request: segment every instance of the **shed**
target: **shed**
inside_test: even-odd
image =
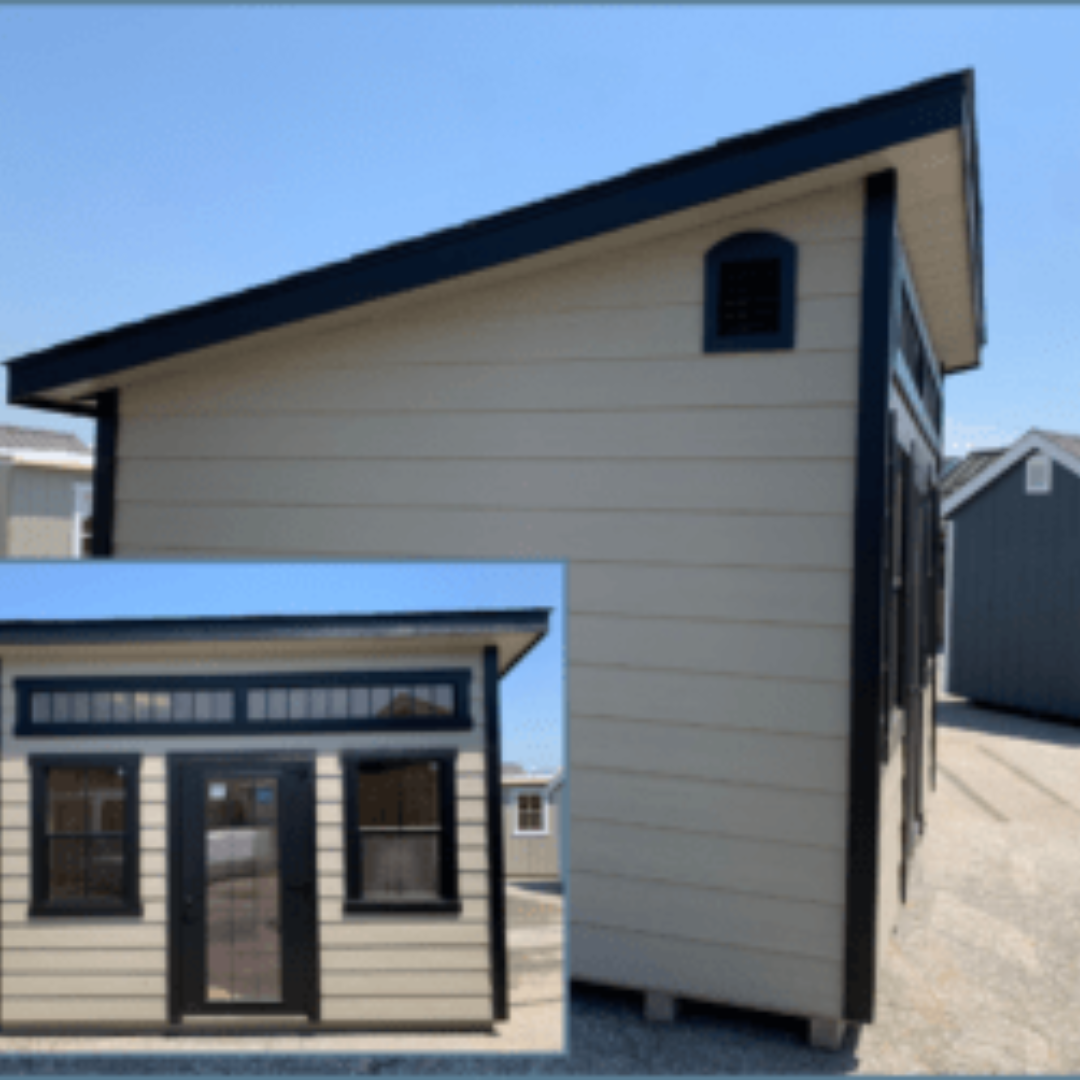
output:
[[[505,873],[507,878],[558,878],[560,874],[560,795],[562,788],[562,773],[546,774],[508,773],[504,771],[502,778],[502,802],[504,819]]]
[[[268,1029],[487,1028],[509,1016],[499,777],[500,745],[499,681],[547,632],[546,609],[432,613],[0,623],[0,932],[0,1021],[5,1031],[221,1030],[229,1022]]]
[[[0,557],[27,557],[32,558],[79,557],[90,553],[92,541],[92,486],[93,452],[75,434],[0,424]]]
[[[973,453],[949,476],[944,503],[948,568],[946,602],[948,624],[945,681],[949,691],[977,703],[1077,721],[1080,715],[1080,436],[1034,429],[1008,448]]]
[[[895,922],[925,815],[924,785],[932,729],[931,520],[941,450],[944,375],[978,367],[984,338],[981,203],[972,72],[957,73],[753,133],[505,213],[10,361],[10,400],[98,416],[99,554],[159,557],[563,558],[569,562],[569,765],[576,779],[570,828],[571,964],[574,978],[644,991],[653,1015],[670,1015],[674,998],[697,998],[807,1018],[815,1040],[834,1043],[846,1024],[872,1021],[883,941]]]

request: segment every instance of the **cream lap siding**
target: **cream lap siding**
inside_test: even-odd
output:
[[[385,1023],[421,1027],[437,1022],[487,1025],[492,1019],[482,665],[472,652],[397,656],[344,651],[326,643],[322,657],[283,657],[280,646],[269,644],[251,656],[183,660],[154,648],[136,659],[134,649],[122,660],[99,649],[72,650],[67,661],[4,657],[2,672],[3,757],[0,761],[0,892],[2,912],[0,959],[5,1024],[33,1026],[162,1026],[167,1023],[167,939],[166,754],[313,752],[316,762],[317,909],[321,972],[321,1020],[330,1024],[365,1026]],[[194,675],[267,672],[450,668],[471,670],[471,732],[353,735],[115,738],[14,739],[14,680],[21,677],[73,677],[91,675]],[[343,913],[345,885],[341,750],[456,749],[460,915],[356,915]],[[28,755],[54,753],[106,753],[141,753],[141,869],[142,919],[27,919],[30,890],[30,792]]]
[[[186,358],[130,385],[121,396],[117,521],[118,554],[568,559],[570,766],[575,780],[570,865],[596,876],[572,904],[574,976],[632,986],[664,985],[688,994],[822,1016],[841,1015],[849,652],[863,193],[854,183],[733,218],[719,205],[678,233],[627,232],[624,247],[481,287],[358,308],[351,326],[271,335]],[[750,229],[776,230],[798,244],[796,348],[788,353],[703,354],[703,255],[724,236]],[[814,956],[763,926],[732,945],[747,896],[775,902],[770,917],[816,940]],[[706,879],[645,857],[670,842],[717,867]],[[723,915],[705,936],[687,936],[679,913],[711,904]],[[782,871],[785,860],[821,877],[807,887]]]
[[[74,551],[75,510],[75,484],[92,482],[90,472],[14,466],[12,470],[8,512],[8,553],[11,557],[70,558]]]

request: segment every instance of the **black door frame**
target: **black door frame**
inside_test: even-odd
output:
[[[168,977],[170,1022],[178,1025],[186,1017],[202,1016],[305,1015],[314,1022],[320,1019],[319,929],[316,866],[315,762],[312,754],[258,753],[180,754],[168,756]],[[288,907],[284,921],[295,931],[282,941],[284,1000],[280,1003],[209,1003],[185,983],[185,942],[192,935],[184,921],[184,857],[197,825],[184,819],[185,784],[200,784],[209,770],[235,775],[275,775],[295,781],[281,786],[279,838],[284,902]],[[285,882],[286,852],[296,880],[289,884]]]

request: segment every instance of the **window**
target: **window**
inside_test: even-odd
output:
[[[455,782],[456,755],[452,752],[419,752],[415,754],[378,755],[352,754],[343,755],[346,844],[346,911],[460,911],[457,878]]]
[[[1028,458],[1026,464],[1026,494],[1049,494],[1052,489],[1052,464],[1050,458],[1043,454],[1035,454]]]
[[[775,234],[749,231],[729,238],[709,250],[706,257],[705,352],[739,352],[790,349],[794,347],[796,274],[796,247],[791,242]]]
[[[542,793],[532,792],[517,792],[517,811],[515,835],[546,835],[548,831],[545,799]]]
[[[142,914],[139,899],[139,870],[138,757],[132,755],[104,756],[31,757],[33,813],[33,882],[31,914],[35,916],[93,916]]]
[[[275,733],[325,731],[460,731],[472,728],[469,705],[471,672],[467,669],[441,669],[428,671],[303,673],[274,675],[170,676],[34,679],[16,679],[16,734],[33,737],[192,734],[218,735],[258,729]]]

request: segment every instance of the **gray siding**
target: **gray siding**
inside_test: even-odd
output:
[[[1080,719],[1080,479],[1054,462],[1052,492],[1047,495],[1025,495],[1025,465],[1021,462],[959,509],[954,518],[951,631],[948,685],[952,693],[998,706]]]
[[[47,558],[67,558],[74,556],[75,532],[76,485],[91,483],[91,472],[35,467],[21,467],[17,465],[11,469],[8,499],[7,555],[14,557]]]

